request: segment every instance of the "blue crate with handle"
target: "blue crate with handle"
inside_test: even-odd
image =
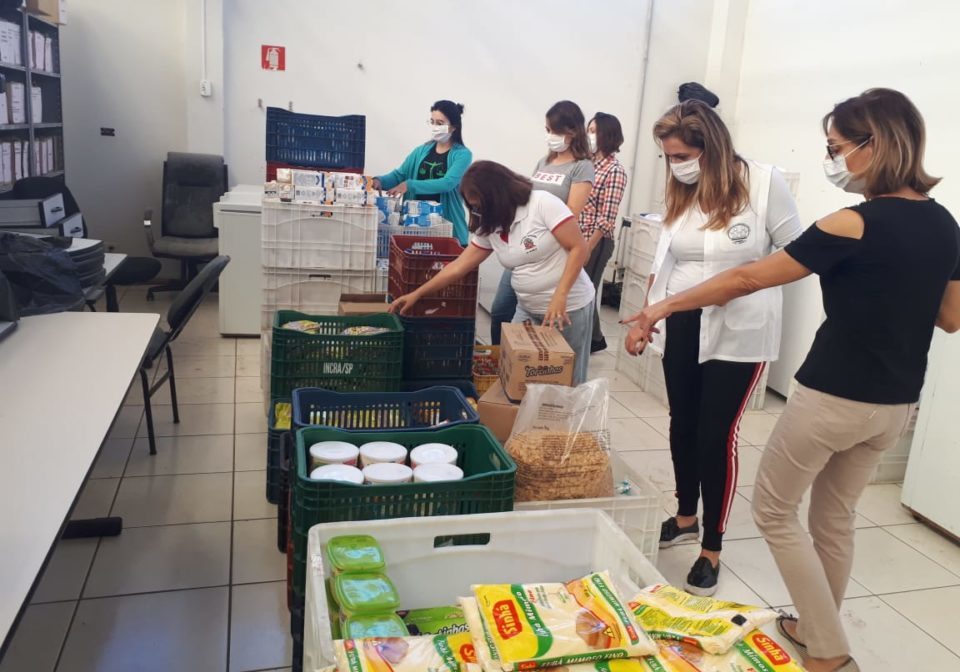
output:
[[[410,392],[343,393],[319,388],[301,388],[293,391],[293,427],[297,429],[314,426],[330,427],[348,431],[379,432],[403,432],[447,428],[463,424],[475,424],[479,422],[479,415],[460,390],[452,386],[436,386]]]
[[[352,115],[336,117],[295,113],[279,108],[267,107],[265,143],[267,162],[276,162],[305,167],[362,172],[365,161],[365,115]]]

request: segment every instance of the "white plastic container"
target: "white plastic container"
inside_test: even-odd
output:
[[[436,443],[423,444],[412,449],[410,453],[410,458],[411,466],[415,469],[421,465],[432,464],[437,464],[456,465],[458,458],[457,450],[452,446],[446,444]]]
[[[427,463],[416,467],[413,471],[413,481],[419,483],[428,483],[458,481],[463,479],[464,475],[463,471],[458,467],[454,465],[445,463]]]
[[[261,231],[262,241],[261,261],[264,267],[299,269],[350,270],[373,270],[376,256],[378,211],[375,207],[294,203],[284,203],[265,198],[262,209]]]
[[[396,484],[409,483],[413,481],[413,470],[406,465],[389,462],[371,464],[363,469],[363,478],[365,483],[375,485],[392,485]]]
[[[357,468],[352,466],[341,464],[323,465],[313,470],[310,475],[311,480],[326,481],[337,481],[354,484],[362,485],[364,481],[364,474]]]
[[[340,295],[344,293],[367,293],[375,291],[378,281],[378,272],[374,269],[366,271],[305,270],[279,269],[263,267],[262,272],[262,315],[261,326],[262,330],[271,330],[273,325],[274,313],[277,309],[294,310],[313,315],[337,315]]]
[[[455,604],[458,596],[470,594],[470,584],[561,582],[599,570],[609,570],[624,600],[632,597],[644,586],[665,581],[653,565],[604,512],[581,509],[433,517],[323,524],[312,527],[308,534],[303,671],[316,672],[335,663],[324,580],[332,575],[325,553],[327,541],[336,536],[350,534],[371,534],[383,550],[391,579],[398,590],[404,610]]]
[[[340,441],[322,441],[312,445],[309,449],[311,464],[314,468],[325,465],[332,464],[346,464],[352,466],[356,466],[359,458],[359,448],[352,444]]]
[[[366,443],[360,446],[360,460],[363,467],[381,463],[388,463],[405,464],[408,456],[408,450],[403,446],[394,442],[380,441],[376,441]]]
[[[571,500],[559,500],[540,502],[516,502],[515,510],[551,510],[577,508],[599,509],[607,513],[632,542],[651,562],[656,563],[659,546],[660,526],[665,515],[661,505],[661,493],[654,484],[634,470],[614,451],[611,456],[615,495],[611,497]]]

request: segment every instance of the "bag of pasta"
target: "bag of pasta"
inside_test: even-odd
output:
[[[609,397],[607,379],[599,378],[576,387],[530,384],[520,406],[506,449],[517,464],[515,502],[597,498],[614,496],[614,487],[610,459],[610,444],[607,420]]]
[[[643,629],[654,639],[685,642],[711,654],[725,654],[748,634],[774,621],[777,615],[775,611],[767,608],[748,606],[737,603],[692,595],[670,585],[657,584],[646,588],[631,600],[630,607]]]

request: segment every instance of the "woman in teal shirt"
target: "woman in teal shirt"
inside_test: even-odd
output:
[[[472,161],[472,152],[464,146],[462,136],[462,120],[463,106],[448,100],[440,100],[431,107],[430,131],[432,140],[417,147],[408,156],[400,167],[374,179],[374,188],[387,190],[391,196],[402,196],[407,199],[438,201],[442,204],[444,218],[452,222],[455,236],[463,246],[468,243],[468,232],[464,204],[459,190],[461,179]]]

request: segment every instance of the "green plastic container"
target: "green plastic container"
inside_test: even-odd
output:
[[[341,612],[345,618],[373,615],[396,612],[399,606],[399,596],[393,584],[386,575],[379,573],[364,573],[362,574],[342,574],[335,577],[333,586]]]
[[[327,556],[334,574],[349,573],[361,573],[382,572],[386,565],[383,553],[375,539],[368,535],[352,535],[336,537],[330,540],[327,545]]]
[[[404,328],[396,315],[386,313],[362,316],[316,316],[288,310],[277,310],[273,322],[270,393],[272,398],[290,397],[295,388],[315,387],[344,392],[367,392],[400,391],[402,378]],[[310,334],[282,328],[283,324],[299,320],[309,320],[320,324],[320,334]],[[360,326],[380,327],[390,329],[387,333],[369,336],[343,335],[345,329]]]
[[[346,619],[341,629],[342,639],[390,638],[397,637],[409,637],[409,632],[403,621],[394,613],[385,613],[380,615],[358,616],[350,617]]]

